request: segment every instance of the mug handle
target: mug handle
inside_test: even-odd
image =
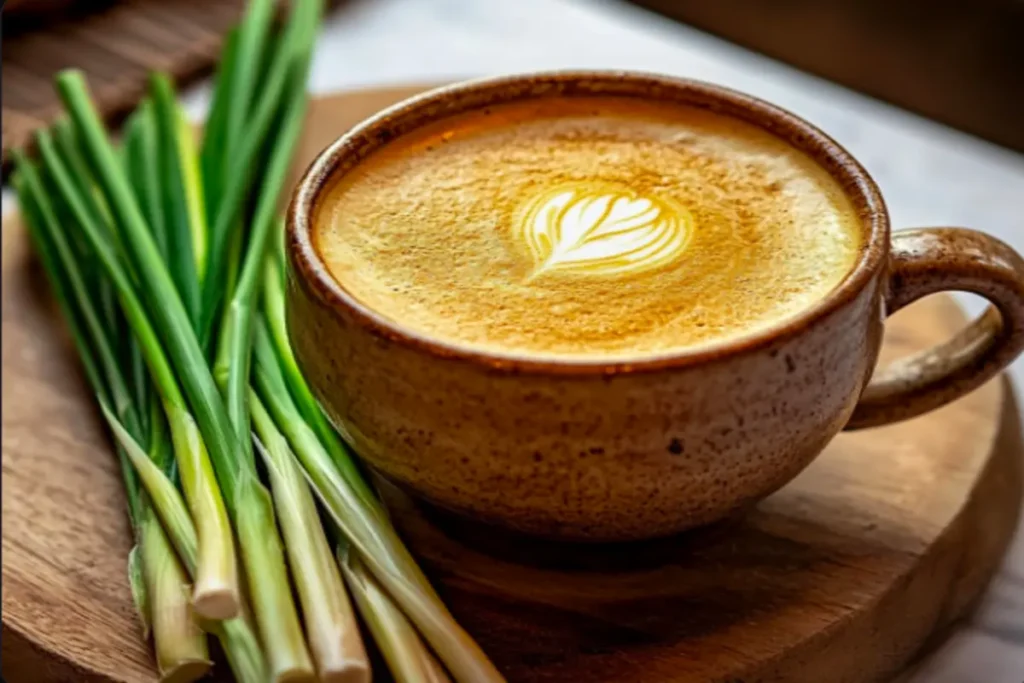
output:
[[[926,295],[948,290],[971,292],[987,298],[992,303],[983,315],[947,342],[876,370],[864,391],[845,429],[858,429],[895,422],[916,416],[951,402],[981,385],[1007,367],[1024,348],[1024,260],[1009,246],[997,239],[973,230],[941,227],[898,231],[892,235],[887,289],[885,296],[886,317]]]

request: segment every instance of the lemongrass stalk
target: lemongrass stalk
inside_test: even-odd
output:
[[[367,507],[382,517],[387,517],[383,507],[360,470],[354,458],[327,419],[298,366],[288,338],[285,312],[284,277],[280,258],[267,258],[265,265],[263,296],[263,319],[256,322],[258,327],[266,326],[288,391],[302,416],[316,434],[342,476]]]
[[[82,155],[70,121],[65,118],[59,118],[52,130],[52,136],[56,146],[61,155],[65,159],[68,166],[90,213],[97,222],[108,225],[110,221],[109,211],[99,189],[90,180],[92,175]],[[116,239],[116,235],[111,235],[111,239]]]
[[[201,296],[193,242],[196,233],[205,232],[205,226],[191,225],[191,221],[202,208],[198,206],[197,187],[188,185],[190,160],[182,156],[183,138],[181,128],[181,118],[172,84],[166,74],[156,72],[150,76],[150,89],[156,123],[161,176],[162,199],[167,223],[167,251],[165,263],[189,318],[194,324],[198,324]]]
[[[73,303],[72,284],[68,282],[67,274],[61,264],[51,237],[54,227],[48,220],[50,216],[36,205],[35,197],[26,179],[34,174],[26,159],[17,150],[13,155],[17,169],[12,176],[12,183],[18,196],[22,214],[30,237],[53,289],[58,305],[69,328],[85,374],[98,399],[109,404],[109,392],[95,352],[89,340],[82,314],[77,311]],[[141,498],[138,480],[123,451],[117,450],[126,496],[128,516],[134,531],[141,513]],[[139,582],[140,572],[134,568],[138,561],[134,548],[129,557],[129,574],[138,611],[143,615],[144,628],[148,631],[148,609],[145,605],[144,585]]]
[[[202,440],[192,436],[196,429],[160,341],[132,284],[111,247],[84,207],[78,192],[46,132],[38,136],[38,145],[46,168],[64,201],[68,205],[117,292],[122,308],[142,352],[172,428],[172,434],[178,434],[175,453],[187,498],[199,526],[200,556],[195,576],[194,600],[196,611],[207,618],[222,619],[237,614],[239,595],[236,565],[231,531],[221,494],[213,475]]]
[[[194,681],[204,676],[212,666],[207,649],[206,637],[195,621],[189,599],[186,573],[172,549],[156,516],[149,512],[141,524],[140,541],[143,558],[142,562],[148,595],[153,596],[150,601],[157,667],[164,683],[184,683]]]
[[[140,446],[116,419],[110,411],[101,404],[101,409],[117,441],[123,449],[146,491],[163,526],[190,576],[194,577],[198,563],[199,545],[195,527],[177,488],[161,469],[149,458]],[[264,683],[268,680],[266,663],[257,638],[243,616],[206,623],[205,628],[220,640],[237,681],[241,683]]]
[[[274,680],[297,680],[313,672],[292,597],[270,496],[258,479],[250,449],[242,449],[233,429],[175,283],[161,259],[92,102],[80,71],[66,71],[57,76],[58,90],[82,141],[122,236],[125,247],[163,343],[155,348],[165,348],[195,417],[227,506],[233,518],[257,621]],[[195,514],[196,523],[205,524],[207,517]],[[183,484],[189,485],[183,471]]]
[[[217,202],[213,200],[220,195],[220,155],[224,147],[224,138],[231,90],[230,79],[234,78],[235,64],[238,47],[238,26],[229,31],[224,40],[220,62],[214,80],[212,101],[204,130],[200,153],[201,176],[204,188],[204,195],[207,199],[206,208],[207,222],[212,221]]]
[[[89,290],[51,204],[46,200],[44,186],[34,166],[25,158],[20,150],[14,150],[13,156],[20,175],[20,183],[24,196],[28,197],[41,223],[40,228],[46,231],[48,245],[56,259],[55,268],[59,268],[67,285],[67,293],[71,297],[68,305],[73,305],[85,327],[87,334],[94,340],[105,338],[106,333],[96,309],[89,297]],[[93,343],[93,349],[102,370],[112,408],[119,419],[137,434],[141,430],[130,391],[123,380],[118,361],[109,345]]]
[[[194,131],[181,106],[176,104],[178,115],[178,151],[182,166],[183,184],[187,206],[188,219],[192,240],[192,250],[195,262],[195,269],[200,288],[203,280],[206,264],[206,256],[208,233],[204,190],[202,182],[200,164]]]
[[[154,327],[159,331],[170,360],[177,371],[186,396],[192,406],[224,490],[225,498],[233,504],[240,472],[247,472],[239,464],[236,457],[238,444],[202,351],[188,322],[188,315],[169,273],[156,249],[139,208],[128,188],[126,180],[115,162],[112,148],[89,96],[84,80],[79,72],[65,71],[57,77],[58,89],[88,151],[125,243],[128,256],[134,265],[139,279],[139,287],[153,314]],[[120,270],[115,262],[113,270]]]
[[[266,465],[292,572],[292,576],[301,600],[308,642],[322,683],[370,683],[370,667],[351,605],[322,526],[315,503],[301,470],[295,461],[287,441],[277,428],[254,392],[250,391],[250,396],[253,425],[259,440],[254,442]]]
[[[257,321],[254,337],[254,378],[260,394],[301,461],[317,492],[329,500],[328,509],[333,515],[345,517],[339,526],[352,543],[364,554],[371,552],[371,548],[379,548],[380,552],[373,558],[366,558],[370,565],[383,560],[390,569],[399,573],[404,581],[408,581],[446,616],[447,612],[431,585],[392,527],[380,501],[376,497],[370,505],[350,483],[324,446],[319,436],[307,422],[291,397],[286,380],[276,359],[267,326],[261,316]]]
[[[104,322],[111,330],[109,337],[121,358],[128,354],[131,371],[128,378],[136,401],[143,433],[148,433],[150,411],[146,408],[148,401],[146,370],[137,344],[132,342],[119,308],[116,295],[108,279],[99,274],[98,285],[100,307],[104,315]],[[79,193],[97,224],[106,225],[110,223],[109,212],[99,190],[91,181],[91,175],[79,150],[70,122],[63,118],[58,120],[53,129],[55,146],[68,165],[72,179],[78,183]],[[118,244],[116,234],[107,230],[107,238]],[[77,231],[71,231],[73,236],[81,238]]]
[[[339,546],[337,553],[337,562],[342,569],[359,611],[386,663],[396,683],[449,683],[450,679],[426,646],[415,629],[401,611],[353,553]]]
[[[163,200],[161,179],[163,162],[162,149],[159,143],[158,128],[155,110],[151,98],[145,98],[127,122],[124,140],[124,146],[127,170],[138,201],[142,209],[159,250],[166,258],[169,253],[166,210]]]
[[[305,64],[299,64],[295,71],[292,90],[292,98],[285,106],[266,174],[260,187],[249,239],[240,276],[225,312],[213,373],[219,384],[229,416],[238,431],[239,439],[245,439],[249,430],[248,408],[248,394],[252,322],[268,240],[274,222],[279,199],[299,136],[306,108],[305,95]]]
[[[211,226],[206,275],[204,283],[200,338],[206,344],[212,334],[214,322],[218,319],[225,289],[225,277],[229,260],[226,253],[250,188],[255,177],[255,162],[271,130],[285,94],[289,92],[288,81],[294,74],[296,65],[308,60],[321,14],[323,0],[304,0],[295,4],[275,51],[266,77],[260,85],[260,96],[251,114],[251,119],[239,144],[237,152],[224,153],[231,158],[232,172],[225,179]],[[242,48],[240,44],[237,61],[242,61]]]
[[[236,528],[240,544],[256,621],[266,650],[272,681],[315,681],[315,672],[306,645],[291,592],[282,545],[276,528],[272,498],[255,476],[239,478],[238,503],[235,514]]]
[[[254,103],[258,104],[258,97],[265,96],[265,91],[256,92],[258,73],[265,44],[270,32],[274,3],[270,0],[251,0],[238,30],[237,48],[238,54],[232,65],[234,72],[226,84],[230,87],[227,103],[222,151],[220,155],[220,175],[224,178],[238,172],[235,155],[248,131],[248,120]]]
[[[476,643],[456,622],[435,592],[385,516],[370,508],[341,475],[315,433],[306,422],[291,399],[265,328],[258,325],[254,339],[254,377],[258,393],[280,430],[284,433],[310,481],[313,489],[337,526],[390,596],[414,624],[455,679],[461,683],[496,683],[504,680]]]
[[[152,634],[162,680],[181,682],[195,680],[205,674],[209,667],[205,636],[195,626],[186,595],[187,586],[177,559],[167,546],[163,532],[140,489],[135,471],[128,463],[128,454],[120,445],[117,449],[124,480],[130,520],[138,542],[129,554],[128,573],[133,600],[142,621],[145,638]],[[71,290],[79,279],[73,261],[69,269],[61,262],[66,246],[58,228],[51,223],[48,206],[37,204],[35,193],[20,180],[27,177],[29,186],[36,182],[33,170],[22,158],[18,158],[19,173],[16,185],[21,196],[23,209],[29,217],[29,230],[56,294],[57,301],[71,330],[81,361],[103,411],[109,420],[116,420],[109,398],[112,386],[124,387],[123,379],[109,368],[102,374],[97,365],[109,363],[110,347],[103,336],[103,331],[93,328],[90,321],[97,317],[88,299]]]

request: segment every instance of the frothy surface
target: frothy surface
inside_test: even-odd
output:
[[[862,241],[855,212],[836,182],[813,161],[762,130],[727,117],[688,107],[611,97],[541,99],[503,105],[439,121],[388,143],[330,186],[319,203],[315,220],[317,249],[338,283],[364,304],[405,327],[442,340],[477,349],[559,357],[631,358],[687,348],[744,335],[788,319],[828,294],[852,268]]]

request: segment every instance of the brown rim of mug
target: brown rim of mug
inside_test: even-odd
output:
[[[397,103],[358,124],[321,152],[302,176],[286,215],[288,256],[299,285],[340,318],[342,310],[374,334],[410,348],[442,358],[461,360],[501,372],[584,375],[629,373],[684,367],[764,348],[795,335],[857,296],[881,267],[889,237],[889,219],[881,194],[871,177],[847,151],[819,129],[790,112],[753,97],[723,87],[693,80],[629,71],[553,71],[477,79],[439,87]],[[487,351],[436,339],[407,328],[362,304],[335,280],[317,253],[311,227],[320,194],[331,179],[350,170],[362,159],[392,139],[439,119],[501,103],[549,95],[569,96],[608,95],[672,101],[727,115],[756,125],[806,153],[836,179],[858,212],[865,238],[853,269],[828,295],[796,315],[770,328],[687,350],[612,360],[561,358]]]

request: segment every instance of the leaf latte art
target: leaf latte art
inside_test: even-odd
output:
[[[530,279],[551,271],[566,271],[589,275],[611,275],[634,274],[660,268],[677,260],[685,250],[694,223],[688,211],[674,202],[662,198],[641,196],[626,186],[610,183],[589,183],[583,182],[558,186],[534,198],[515,225],[517,235],[527,246],[536,264]]]
[[[609,358],[630,361],[743,336],[790,318],[827,294],[850,270],[860,249],[859,220],[837,182],[810,158],[768,132],[721,114],[676,104],[602,95],[517,100],[439,119],[388,141],[342,174],[327,189],[317,211],[316,245],[334,279],[354,298],[394,324],[424,336],[474,350],[551,358]]]

